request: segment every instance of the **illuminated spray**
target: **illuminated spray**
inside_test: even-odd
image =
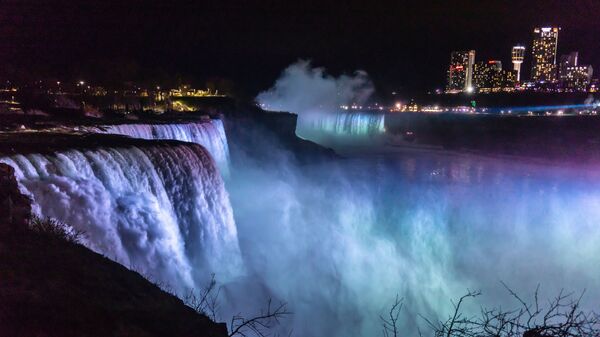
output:
[[[551,164],[535,165],[516,161],[408,150],[404,152],[365,159],[342,160],[299,167],[284,159],[267,164],[248,161],[240,167],[230,188],[242,250],[248,266],[263,282],[272,295],[287,300],[294,314],[291,324],[295,334],[306,336],[376,336],[381,334],[379,315],[385,314],[396,295],[404,299],[401,328],[406,335],[417,335],[417,326],[426,333],[426,325],[417,314],[434,319],[445,319],[452,308],[450,300],[460,297],[469,289],[481,289],[485,296],[465,307],[468,312],[477,313],[480,305],[515,308],[499,281],[505,282],[520,294],[531,294],[539,282],[542,286],[541,298],[553,296],[562,288],[577,291],[587,289],[585,308],[597,309],[599,293],[595,286],[600,280],[600,272],[594,267],[600,263],[600,249],[596,243],[600,238],[600,188],[595,168],[559,168]],[[320,109],[323,98],[318,93],[303,95],[322,84],[322,69],[317,77],[305,63],[288,68],[273,88],[257,97],[262,106],[277,106],[276,110],[298,111],[299,121],[314,114],[322,119],[307,118],[308,122],[325,140],[328,134],[344,133],[360,138],[362,127],[352,127],[352,117],[337,118],[336,101],[329,104],[332,109]],[[335,79],[326,77],[329,86],[334,88]]]
[[[380,332],[379,319],[397,293],[406,300],[401,325],[404,332],[416,332],[418,313],[429,317],[444,316],[450,308],[449,299],[462,295],[468,288],[484,291],[483,304],[510,306],[498,280],[504,281],[523,294],[542,282],[545,297],[564,287],[570,290],[588,289],[584,305],[593,308],[600,294],[594,285],[599,283],[600,241],[600,197],[597,170],[555,168],[467,156],[452,157],[430,153],[405,154],[400,157],[336,161],[309,166],[298,166],[283,160],[266,165],[248,159],[233,171],[229,187],[233,209],[210,157],[201,147],[190,144],[175,146],[108,148],[86,151],[62,151],[52,155],[17,155],[0,159],[15,167],[21,185],[34,197],[39,213],[60,219],[86,232],[86,246],[181,290],[199,286],[213,271],[221,284],[228,285],[223,292],[231,302],[223,304],[222,316],[255,310],[268,298],[287,301],[294,315],[283,322],[285,330],[291,328],[300,336],[377,336]]]
[[[62,151],[48,155],[35,154],[4,157],[0,161],[15,167],[18,181],[26,193],[32,196],[37,213],[42,216],[55,218],[85,233],[84,244],[90,248],[169,286],[179,293],[199,288],[214,271],[224,283],[235,277],[243,270],[238,246],[237,233],[227,192],[213,160],[207,151],[198,144],[181,144],[181,145],[108,148],[80,151],[76,150]]]
[[[379,314],[385,313],[396,294],[404,299],[401,328],[408,335],[417,335],[417,326],[426,331],[424,323],[417,314],[432,318],[444,318],[451,308],[450,299],[456,299],[470,289],[481,289],[485,295],[471,309],[477,311],[478,305],[514,307],[498,281],[504,281],[520,293],[530,294],[540,282],[543,292],[541,298],[554,295],[562,288],[579,291],[587,288],[585,307],[594,308],[599,294],[595,286],[600,280],[600,272],[594,267],[600,263],[600,248],[596,243],[600,238],[600,187],[594,171],[563,169],[468,156],[453,157],[431,153],[404,153],[395,158],[371,157],[367,160],[355,159],[299,167],[283,163],[266,166],[248,161],[229,187],[236,216],[241,248],[248,267],[265,285],[272,297],[286,300],[294,314],[290,323],[296,333],[303,336],[377,336],[380,332]]]
[[[543,296],[555,295],[560,288],[575,290],[588,289],[585,305],[593,308],[598,294],[600,248],[596,245],[600,237],[600,187],[595,169],[568,169],[467,156],[450,156],[424,152],[364,160],[342,160],[299,167],[287,159],[265,163],[246,158],[233,168],[228,186],[233,209],[211,156],[199,146],[188,145],[135,148],[104,148],[86,151],[62,151],[52,155],[17,155],[0,159],[16,167],[19,181],[33,197],[40,212],[71,224],[89,233],[87,245],[127,265],[133,266],[180,289],[205,284],[200,282],[214,272],[231,301],[223,306],[222,316],[258,308],[270,297],[288,302],[293,315],[282,328],[292,328],[297,336],[375,336],[380,334],[379,315],[386,311],[396,294],[405,299],[401,326],[408,336],[416,334],[416,326],[424,327],[416,313],[432,318],[443,317],[451,308],[449,300],[460,296],[469,288],[483,290],[482,304],[511,307],[498,281],[504,281],[523,294],[542,282]],[[322,130],[362,131],[360,121],[331,129],[326,122]],[[274,143],[263,149],[282,159],[288,158]],[[301,116],[320,104],[302,102]],[[323,110],[325,117],[336,116],[329,110]],[[328,77],[316,71],[316,79]]]
[[[258,95],[257,101],[261,107],[268,110],[292,112],[298,115],[297,135],[303,138],[315,141],[324,145],[372,143],[375,137],[384,133],[384,114],[344,110],[340,107],[360,106],[369,99],[374,90],[372,83],[364,71],[356,71],[352,76],[344,75],[336,77],[327,74],[325,69],[312,67],[309,61],[300,61],[286,68],[272,88]]]

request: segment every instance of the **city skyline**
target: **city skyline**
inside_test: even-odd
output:
[[[384,1],[375,3],[352,0],[340,5],[332,1],[308,1],[288,4],[270,1],[229,2],[193,2],[177,1],[167,4],[156,1],[145,1],[139,4],[92,1],[82,5],[63,0],[45,1],[8,1],[0,5],[1,22],[0,61],[3,65],[0,75],[12,75],[20,69],[29,74],[43,77],[95,79],[99,83],[183,75],[202,82],[217,77],[230,80],[251,95],[263,90],[278,78],[282,69],[300,59],[311,59],[314,65],[324,67],[333,75],[350,74],[359,69],[366,71],[374,81],[378,93],[431,91],[444,88],[449,53],[453,50],[476,50],[478,59],[499,59],[506,67],[510,62],[510,48],[516,44],[529,45],[534,25],[554,25],[562,27],[559,54],[579,49],[581,59],[598,69],[600,58],[600,49],[596,44],[600,23],[593,14],[600,12],[600,3],[587,0],[572,1],[567,4],[560,1],[517,1],[508,6],[502,1],[458,1],[451,3],[419,1],[396,2]],[[524,77],[529,77],[530,65],[526,59],[522,67]]]
[[[535,27],[528,54],[527,47],[522,45],[513,45],[511,52],[512,69],[503,69],[501,60],[491,59],[480,61],[475,60],[476,50],[458,51],[452,51],[450,55],[450,63],[447,72],[446,93],[475,92],[491,92],[523,90],[537,90],[558,92],[567,91],[587,91],[596,92],[598,79],[593,79],[593,66],[589,64],[578,64],[579,51],[574,51],[558,56],[559,34],[561,27],[555,26]],[[525,79],[522,75],[522,65],[527,58],[526,54],[530,55],[531,72],[529,78]]]

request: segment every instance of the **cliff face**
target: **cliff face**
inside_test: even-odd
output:
[[[263,159],[272,159],[272,150],[276,148],[286,152],[300,163],[308,163],[331,158],[336,156],[334,151],[307,140],[298,137],[296,133],[297,115],[283,112],[268,112],[255,108],[246,107],[243,113],[240,109],[236,114],[226,116],[225,121],[226,131],[234,164],[240,153]]]
[[[2,336],[194,336],[225,337],[227,333],[225,325],[215,323],[186,306],[177,298],[164,292],[141,276],[80,245],[37,234],[27,233],[21,235],[3,236],[0,240],[0,292],[0,331]]]

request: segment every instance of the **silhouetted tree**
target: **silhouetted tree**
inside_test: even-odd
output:
[[[434,321],[422,316],[435,337],[600,337],[600,315],[592,311],[584,311],[580,305],[584,292],[578,296],[561,290],[556,297],[549,299],[546,305],[541,304],[539,298],[539,285],[535,290],[532,300],[528,302],[506,285],[502,283],[511,297],[517,301],[518,305],[514,310],[504,310],[500,308],[487,309],[482,307],[479,313],[469,317],[463,313],[463,305],[467,299],[478,297],[482,293],[478,291],[468,291],[455,302],[452,302],[453,311],[445,321]],[[403,302],[396,297],[387,318],[381,317],[384,337],[397,337],[399,329],[397,325],[400,310]]]
[[[280,319],[293,314],[287,308],[287,304],[282,302],[274,306],[270,298],[265,307],[260,310],[257,314],[247,317],[240,313],[233,316],[230,321],[228,328],[229,333],[229,337],[238,336],[247,337],[251,336],[266,337],[272,328],[280,324]],[[219,307],[218,309],[220,289],[217,285],[214,273],[207,284],[198,292],[190,291],[184,298],[185,303],[199,313],[203,314],[215,321],[219,320],[218,315]]]

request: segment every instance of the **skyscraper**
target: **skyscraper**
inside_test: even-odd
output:
[[[559,68],[559,79],[562,83],[563,82],[567,80],[568,72],[568,68],[570,67],[574,67],[578,65],[578,52],[572,52],[570,53],[565,55],[561,55],[560,59]]]
[[[534,33],[532,49],[532,71],[531,80],[537,83],[544,82],[556,82],[557,78],[556,55],[557,49],[558,35],[560,28],[556,27],[544,27],[542,28],[535,28]]]
[[[521,66],[523,62],[524,58],[525,48],[524,46],[514,46],[512,49],[512,55],[511,53],[513,66],[514,71],[516,71],[516,82],[520,81]]]
[[[473,49],[468,51],[453,51],[451,54],[450,64],[448,72],[448,82],[446,91],[454,93],[463,91],[468,92],[473,91],[473,85],[472,81],[473,75],[473,66],[475,59],[475,52]]]
[[[516,70],[503,70],[501,61],[497,60],[491,60],[486,62],[479,62],[475,64],[474,69],[473,82],[478,92],[487,93],[491,92],[510,91],[514,90],[516,79]]]
[[[501,72],[502,68],[501,61],[492,60],[485,62],[479,62],[475,64],[474,69],[474,74],[473,81],[476,88],[480,92],[491,92],[495,84],[495,79],[497,78],[497,74]]]

